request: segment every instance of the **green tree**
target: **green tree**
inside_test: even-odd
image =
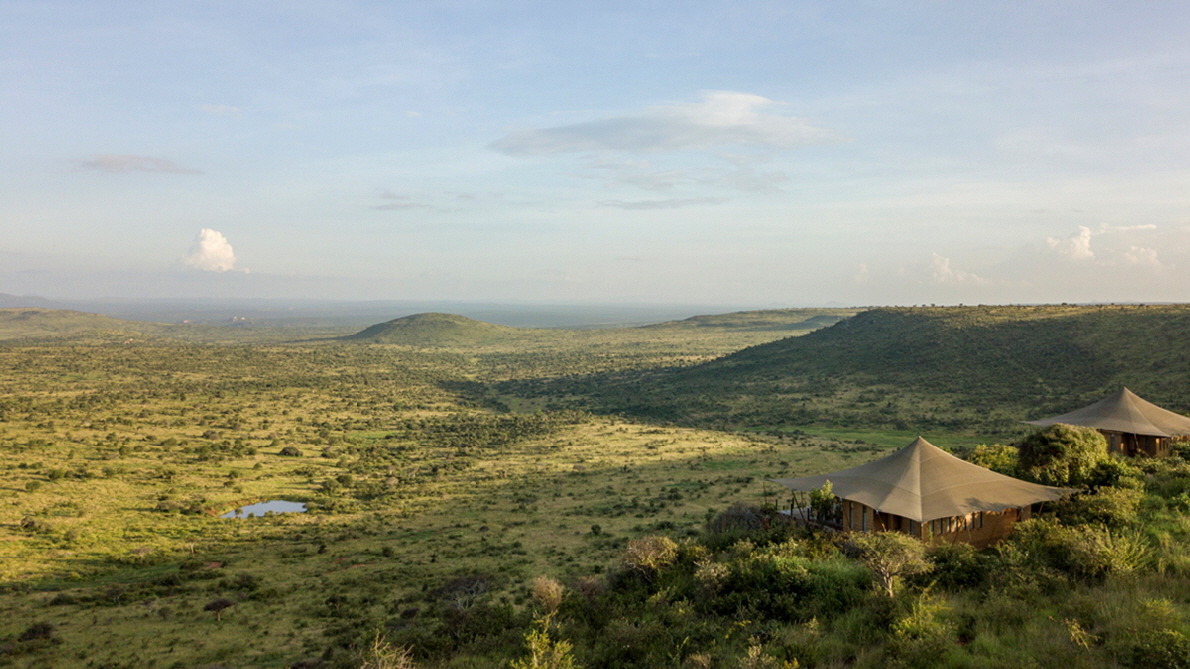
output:
[[[810,491],[810,505],[814,518],[824,522],[830,520],[834,516],[837,500],[833,492],[833,484],[828,480],[820,487]]]
[[[1002,474],[1010,476],[1018,476],[1019,462],[1018,449],[1012,446],[997,444],[976,446],[966,458],[969,462]]]
[[[891,531],[855,534],[849,541],[849,552],[859,559],[872,573],[877,583],[889,597],[894,597],[896,585],[902,577],[914,575],[929,570],[930,564],[927,559],[925,546],[920,540],[903,533]]]
[[[1057,424],[1031,434],[1018,444],[1020,473],[1025,477],[1047,485],[1076,487],[1091,484],[1098,466],[1109,457],[1105,438],[1096,430],[1089,428]]]

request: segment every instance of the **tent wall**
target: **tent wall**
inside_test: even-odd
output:
[[[1168,457],[1172,452],[1170,439],[1161,437],[1104,430],[1098,430],[1108,440],[1108,453],[1116,453],[1126,456],[1147,455],[1151,457]]]
[[[1014,524],[1031,516],[1031,508],[1007,509],[1001,512],[978,512],[956,517],[941,518],[922,523],[900,516],[880,512],[859,502],[842,500],[842,530],[847,531],[863,532],[880,531],[896,531],[908,534],[933,544],[954,543],[967,543],[981,549],[994,544],[1010,534]]]

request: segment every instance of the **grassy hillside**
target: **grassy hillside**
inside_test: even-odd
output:
[[[712,328],[732,329],[739,331],[794,331],[799,332],[810,331],[830,326],[859,313],[859,309],[780,309],[737,312],[725,314],[701,315],[678,321],[671,321],[645,327],[652,330],[673,329]]]
[[[371,326],[355,334],[343,338],[347,340],[399,344],[414,346],[458,346],[490,344],[504,341],[516,336],[518,329],[495,325],[452,314],[440,313],[424,313],[404,317]]]
[[[694,424],[732,427],[797,425],[872,426],[923,430],[974,427],[994,433],[1012,432],[1020,420],[1070,410],[1126,385],[1151,400],[1177,411],[1190,411],[1190,360],[1184,344],[1190,340],[1190,306],[1064,306],[1020,307],[891,308],[870,310],[816,332],[753,346],[724,357],[691,367],[509,384],[500,389],[506,393],[572,398],[558,404]]]
[[[0,310],[0,339],[9,339],[29,337],[58,337],[89,332],[138,332],[156,329],[157,325],[148,323],[132,323],[100,315],[75,311],[34,308],[9,308]]]

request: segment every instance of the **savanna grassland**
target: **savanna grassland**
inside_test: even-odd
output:
[[[705,317],[644,328],[577,331],[503,328],[440,313],[400,319],[361,332],[146,325],[60,312],[0,311],[0,667],[693,667],[1187,667],[1190,660],[1190,465],[1180,457],[1126,464],[1097,453],[1092,433],[1080,464],[1023,461],[1007,442],[1028,432],[1015,423],[1048,406],[1065,406],[1119,382],[1179,402],[1186,310],[1118,311],[1057,307],[1037,310],[782,310]],[[960,546],[874,546],[788,527],[774,513],[786,500],[764,479],[827,471],[866,462],[907,443],[917,432],[998,471],[1081,490],[993,550],[978,553]],[[305,502],[308,513],[233,519],[217,517],[253,501],[274,499]],[[1162,325],[1138,343],[1123,337],[1154,318]],[[899,565],[882,587],[880,561],[893,556]],[[1072,370],[1084,359],[1095,372]]]
[[[762,477],[862,459],[869,448],[827,439],[789,439],[779,451],[774,440],[626,422],[579,412],[499,413],[475,406],[462,395],[478,385],[527,377],[689,364],[790,333],[771,326],[638,329],[626,331],[502,331],[503,339],[467,344],[470,333],[423,323],[416,345],[339,339],[317,330],[295,341],[267,341],[267,331],[148,325],[73,313],[22,310],[7,313],[0,359],[0,577],[4,585],[0,637],[16,638],[34,623],[52,624],[54,644],[28,644],[9,660],[32,666],[197,666],[224,661],[240,666],[283,666],[324,652],[349,635],[327,614],[328,598],[340,595],[355,611],[403,609],[458,577],[482,578],[482,596],[520,606],[527,580],[538,574],[592,575],[610,566],[629,539],[655,531],[696,532],[711,514],[736,500],[763,497]],[[216,515],[264,498],[304,501],[310,513],[233,521]],[[237,603],[217,618],[202,607],[223,596]]]

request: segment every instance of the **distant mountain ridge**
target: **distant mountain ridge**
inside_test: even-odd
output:
[[[125,321],[97,314],[67,310],[21,307],[23,308],[0,308],[0,339],[11,339],[31,337],[61,337],[93,332],[111,332],[142,333],[158,331],[162,326],[151,323]]]
[[[700,315],[677,321],[669,321],[644,327],[653,328],[679,328],[692,327],[725,328],[748,331],[798,331],[813,330],[829,326],[853,316],[862,309],[822,309],[804,308],[802,309],[779,309],[746,311],[723,314]]]

